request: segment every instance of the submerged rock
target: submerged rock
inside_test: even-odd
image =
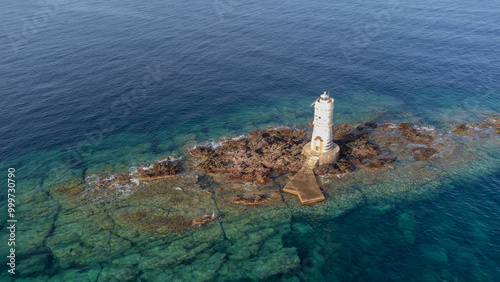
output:
[[[369,169],[385,169],[390,167],[390,164],[396,161],[396,158],[381,158],[370,162],[362,167]]]
[[[492,116],[490,117],[488,117],[485,122],[489,125],[493,127],[494,128],[496,133],[499,134],[500,134],[500,118]]]
[[[130,181],[130,175],[126,174],[122,174],[120,175],[119,175],[111,177],[107,177],[102,179],[95,182],[95,185],[100,186],[109,186],[113,184],[118,184],[125,183]]]
[[[210,215],[204,215],[198,218],[193,219],[191,225],[197,225],[204,224],[208,222],[212,221],[218,218],[220,216],[217,214],[213,213]]]
[[[433,156],[433,155],[437,153],[437,150],[432,148],[418,147],[419,148],[414,148],[412,151],[415,156],[423,160],[426,160]]]
[[[434,137],[429,134],[425,133],[420,133],[408,123],[401,123],[397,128],[401,133],[404,137],[407,140],[411,142],[423,144],[430,144],[434,139]]]
[[[135,173],[131,174],[123,174],[107,176],[101,178],[93,183],[97,186],[109,186],[115,184],[121,184],[130,182],[132,180],[147,181],[151,181],[171,177],[177,174],[181,169],[179,162],[168,159],[155,163],[151,167],[140,166]]]
[[[461,124],[454,126],[454,127],[451,131],[458,134],[462,135],[466,135],[471,133],[473,129],[474,128],[466,124]]]
[[[265,195],[256,195],[251,197],[245,198],[241,195],[237,195],[231,202],[233,203],[247,205],[259,205],[265,202],[270,201],[272,201],[276,199],[274,199]]]

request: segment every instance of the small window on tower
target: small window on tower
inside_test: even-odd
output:
[[[321,119],[321,117],[318,117],[318,119]]]

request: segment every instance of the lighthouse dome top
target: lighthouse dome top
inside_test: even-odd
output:
[[[316,102],[319,102],[321,104],[328,104],[333,102],[333,99],[329,97],[329,95],[325,90],[324,93],[319,96],[321,97],[316,100]]]

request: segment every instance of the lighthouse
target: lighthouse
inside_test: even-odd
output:
[[[313,131],[311,141],[304,146],[303,152],[308,158],[299,172],[288,182],[282,190],[298,196],[302,204],[307,205],[326,200],[319,186],[314,173],[314,169],[318,163],[324,165],[335,163],[339,158],[339,146],[333,142],[333,137],[332,135],[334,99],[329,97],[329,95],[326,91],[310,106],[314,106],[314,114]]]
[[[309,156],[318,158],[320,164],[329,164],[337,161],[339,157],[339,148],[337,144],[333,142],[332,132],[333,120],[334,99],[330,97],[326,91],[310,106],[314,106],[314,114],[313,131],[310,144],[309,142],[304,149],[304,153]]]

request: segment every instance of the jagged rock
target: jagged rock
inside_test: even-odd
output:
[[[194,157],[205,157],[209,155],[213,152],[212,148],[209,146],[197,146],[195,147],[189,151],[189,154]]]
[[[354,127],[352,124],[348,124],[344,123],[343,124],[337,125],[333,125],[332,130],[333,139],[334,138],[339,139],[343,139],[354,140],[355,133],[352,133]]]
[[[364,124],[365,126],[373,128],[377,128],[378,126],[378,124],[373,122],[366,122],[365,120]]]
[[[360,139],[346,145],[345,148],[345,153],[348,157],[352,157],[359,160],[367,158],[372,158],[377,156],[381,154],[382,153],[377,144],[371,143],[371,141]]]
[[[181,168],[179,163],[174,161],[166,160],[160,162],[154,163],[152,169],[144,169],[144,167],[140,167],[132,178],[137,179],[141,181],[151,181],[155,180],[169,177],[173,176],[179,172]]]
[[[427,144],[431,143],[434,139],[431,135],[423,133],[420,133],[415,129],[408,123],[403,123],[399,124],[398,129],[404,137],[407,140],[411,142],[423,144]]]
[[[415,156],[421,159],[426,160],[433,156],[433,155],[437,153],[437,150],[432,148],[418,147],[420,148],[414,148],[412,151]]]
[[[288,172],[297,172],[302,166],[306,158],[302,153],[302,149],[306,142],[303,129],[298,131],[290,128],[269,128],[263,131],[257,129],[242,138],[226,140],[223,144],[213,150],[200,146],[196,147],[188,153],[195,157],[205,157],[205,160],[200,163],[198,167],[212,173],[221,172],[228,173],[227,178],[248,181],[256,181],[263,184],[271,180],[269,174],[272,170]]]
[[[335,163],[326,165],[320,165],[316,168],[314,169],[314,173],[317,175],[333,174],[334,175],[341,174],[354,171],[354,167],[352,163],[345,159],[341,159]]]

